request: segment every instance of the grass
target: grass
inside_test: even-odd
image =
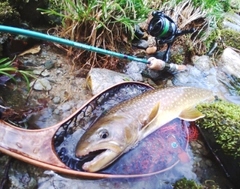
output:
[[[18,83],[17,82],[14,76],[17,75],[21,75],[25,80],[27,84],[28,90],[30,89],[30,85],[29,78],[30,77],[36,78],[35,77],[30,71],[21,70],[17,67],[12,64],[14,64],[14,60],[9,60],[9,58],[3,58],[1,59],[0,60],[0,76],[2,75],[6,76],[12,80],[16,83]]]
[[[130,54],[132,50],[131,47],[131,41],[134,37],[134,26],[139,23],[147,19],[152,10],[160,10],[172,18],[176,22],[178,22],[178,29],[184,30],[185,29],[194,28],[197,30],[191,35],[181,36],[179,42],[186,45],[185,51],[193,52],[199,55],[207,53],[210,44],[206,44],[208,36],[217,28],[218,23],[223,19],[225,12],[233,10],[233,7],[230,6],[230,0],[164,0],[160,1],[140,0],[58,0],[50,0],[52,7],[47,10],[39,9],[43,14],[55,15],[61,17],[62,21],[61,25],[49,30],[50,33],[59,37],[87,44],[93,46],[109,50],[126,54]],[[102,67],[114,70],[116,69],[119,61],[117,58],[106,55],[102,55],[84,50],[81,50],[71,47],[60,46],[65,49],[71,58],[73,65],[77,66],[81,68]]]
[[[200,55],[208,53],[212,45],[213,40],[209,40],[209,38],[212,38],[212,33],[215,33],[221,27],[223,19],[225,18],[225,12],[231,12],[238,11],[239,6],[232,6],[232,0],[218,0],[220,1],[212,0],[170,0],[165,3],[165,6],[162,6],[163,9],[169,8],[170,9],[174,9],[172,18],[177,17],[179,21],[178,24],[179,29],[185,29],[186,26],[190,26],[195,28],[197,30],[186,40],[185,40],[189,47],[188,51],[193,52],[190,54],[196,54]],[[181,40],[181,43],[184,44],[183,40]]]
[[[114,51],[119,52],[121,46],[126,47],[130,46],[129,40],[133,39],[134,35],[134,25],[146,19],[150,9],[148,7],[148,0],[75,0],[54,0],[51,2],[61,6],[47,10],[39,9],[44,14],[56,15],[62,17],[62,26],[56,27],[55,30],[55,35],[75,41],[81,42],[93,46]],[[97,54],[94,52],[82,51],[69,47],[67,47],[68,54],[72,56],[74,65],[90,65],[94,67],[103,67],[113,69],[115,69],[117,64],[117,59],[113,57],[105,56]]]

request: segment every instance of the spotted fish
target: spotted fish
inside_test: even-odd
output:
[[[176,118],[178,118],[189,121],[194,121],[205,116],[202,113],[195,109],[195,106],[200,103],[206,101],[210,101],[214,99],[214,94],[210,91],[204,89],[189,87],[173,87],[157,90],[152,90],[121,103],[110,110],[89,128],[80,139],[76,147],[76,157],[82,157],[88,155],[93,152],[97,154],[94,159],[84,163],[82,167],[85,171],[94,172],[101,170],[113,162],[124,153],[135,147],[141,140],[165,124]]]

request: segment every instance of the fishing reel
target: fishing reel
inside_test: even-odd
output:
[[[160,45],[163,44],[167,43],[168,47],[164,55],[163,54],[163,59],[166,63],[167,62],[169,61],[169,57],[170,49],[176,37],[184,34],[191,33],[195,31],[195,29],[186,30],[182,30],[182,31],[177,29],[177,25],[171,18],[167,16],[161,11],[153,11],[152,14],[153,17],[150,22],[148,26],[148,32],[151,36],[155,37],[157,49],[158,51]]]

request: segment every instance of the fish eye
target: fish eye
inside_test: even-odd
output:
[[[99,135],[101,139],[105,139],[109,136],[109,132],[105,129],[104,129],[100,131],[99,134]]]

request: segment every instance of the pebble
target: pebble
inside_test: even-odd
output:
[[[51,73],[47,70],[45,70],[40,74],[44,77],[48,77],[50,74]]]
[[[59,109],[55,109],[53,113],[57,115],[61,114],[60,113],[60,110]]]
[[[196,147],[199,149],[203,148],[202,147],[202,145],[198,143],[197,142]]]
[[[55,63],[51,60],[47,60],[44,65],[46,69],[50,69],[53,68]]]
[[[153,46],[155,47],[148,47],[146,50],[147,55],[148,54],[152,54],[156,53],[157,49],[157,47]]]
[[[149,45],[147,41],[145,40],[140,40],[136,42],[132,44],[132,45],[142,49],[147,49]]]
[[[36,66],[36,65],[33,61],[29,60],[23,62],[24,66],[30,67],[31,66]]]
[[[52,88],[49,81],[48,80],[44,78],[39,78],[41,79],[37,79],[35,83],[33,82],[29,85],[32,86],[34,84],[33,88],[36,90],[40,91],[44,90],[48,91],[52,89]]]
[[[64,112],[68,111],[72,108],[71,104],[67,103],[65,103],[61,106],[61,110]]]
[[[62,99],[58,96],[55,96],[53,99],[53,103],[55,104],[59,104],[61,100]]]
[[[205,159],[205,163],[208,167],[212,167],[212,161],[207,159],[206,161]]]
[[[40,75],[43,70],[33,70],[33,74],[38,75]]]

